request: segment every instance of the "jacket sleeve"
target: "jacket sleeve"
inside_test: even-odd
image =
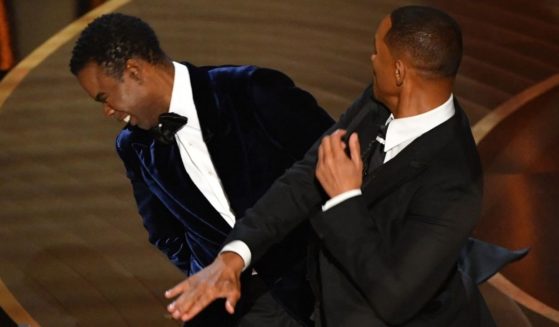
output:
[[[422,177],[421,186],[414,190],[413,196],[395,196],[402,200],[399,204],[394,203],[394,197],[386,202],[375,203],[375,211],[371,211],[364,195],[349,199],[313,218],[311,222],[318,236],[339,267],[349,278],[365,297],[372,308],[388,324],[400,324],[416,315],[444,284],[450,273],[455,268],[459,253],[480,214],[481,198],[480,185],[473,181],[468,181],[457,168],[451,178],[439,165],[436,170]],[[395,209],[404,212],[403,219],[396,224],[380,226],[380,222],[389,220]]]
[[[144,181],[137,157],[130,144],[130,130],[124,129],[117,138],[116,143],[116,149],[124,164],[128,177],[131,182],[134,196],[137,204],[139,214],[142,218],[144,227],[148,232],[148,240],[167,256],[172,263],[185,273],[188,274],[190,269],[190,251],[185,237],[184,228],[154,194],[150,190]]]
[[[279,178],[245,215],[242,220],[238,220],[233,230],[228,237],[226,243],[235,240],[243,240],[250,249],[253,262],[257,261],[271,246],[279,242],[292,230],[312,215],[320,211],[320,207],[327,198],[315,176],[315,171],[317,152],[320,142],[320,137],[306,153],[302,160],[298,161]],[[370,88],[368,88],[360,99],[356,101],[337,123],[330,127],[323,135],[329,134],[337,129],[346,127],[351,119],[355,115],[370,96]],[[278,140],[283,140],[284,145],[294,141],[291,135],[297,134],[286,120],[285,131],[279,133]],[[302,129],[311,122],[298,120],[295,126]],[[301,91],[295,89],[296,93]],[[305,151],[301,147],[300,151]]]

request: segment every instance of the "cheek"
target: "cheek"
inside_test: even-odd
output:
[[[378,64],[374,66],[374,87],[373,91],[376,98],[382,101],[387,95],[392,93],[390,84],[390,80],[388,77],[386,69]]]
[[[122,110],[132,113],[134,113],[138,110],[138,106],[141,102],[137,91],[132,87],[128,86],[120,89],[119,92],[120,98],[119,96],[120,103]]]
[[[381,89],[384,88],[384,87],[386,83],[386,76],[385,71],[382,67],[376,66],[374,66],[375,80]]]

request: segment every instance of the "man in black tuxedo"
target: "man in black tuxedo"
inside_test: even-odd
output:
[[[318,325],[331,327],[350,326],[493,326],[494,322],[474,282],[457,268],[460,252],[480,215],[482,192],[482,171],[475,143],[465,114],[451,92],[462,56],[462,40],[459,25],[445,13],[429,7],[408,6],[397,9],[382,20],[376,32],[372,57],[373,83],[321,140],[306,155],[278,180],[235,227],[227,241],[244,242],[250,250],[250,255],[224,250],[207,268],[166,292],[168,298],[179,297],[167,307],[176,319],[188,320],[215,298],[226,298],[226,311],[233,312],[240,295],[238,275],[254,260],[258,260],[269,246],[279,241],[293,228],[309,220],[316,235],[312,276],[318,301],[315,316]]]
[[[189,63],[171,61],[161,49],[154,31],[138,18],[121,14],[109,14],[96,19],[83,31],[74,48],[70,65],[71,70],[87,93],[103,105],[105,115],[127,123],[117,137],[116,144],[117,151],[124,163],[150,241],[187,275],[194,274],[213,261],[221,248],[237,217],[241,217],[284,171],[300,158],[333,122],[309,93],[297,88],[287,76],[275,70],[246,66],[197,67]],[[303,224],[259,259],[252,269],[243,274],[243,291],[246,295],[234,316],[227,315],[218,302],[190,322],[186,326],[309,326],[314,301],[306,277],[305,252],[299,250],[308,240],[308,225]],[[232,249],[239,250],[233,243]]]

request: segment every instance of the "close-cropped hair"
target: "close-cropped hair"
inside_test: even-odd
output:
[[[404,6],[393,11],[390,16],[391,22],[391,27],[386,36],[385,41],[394,56],[405,56],[410,61],[412,66],[420,72],[427,76],[440,77],[453,77],[457,74],[462,57],[463,50],[461,29],[457,22],[447,14],[437,9],[423,6]]]
[[[121,78],[125,69],[127,60],[134,58],[141,59],[153,64],[162,63],[167,57],[160,47],[156,34],[150,26],[139,18],[118,13],[112,13],[98,17],[84,29],[75,44],[70,62],[70,70],[76,76],[89,62],[93,62],[103,67],[106,73],[117,78]]]

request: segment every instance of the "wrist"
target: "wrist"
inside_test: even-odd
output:
[[[343,187],[342,187],[332,190],[329,191],[331,192],[327,192],[331,199],[339,196],[348,192],[361,189],[361,185],[360,184],[356,184],[354,185],[350,185]]]
[[[226,251],[221,253],[217,256],[222,263],[236,272],[240,274],[240,273],[243,269],[245,265],[244,261],[240,255],[234,252],[230,251]]]

